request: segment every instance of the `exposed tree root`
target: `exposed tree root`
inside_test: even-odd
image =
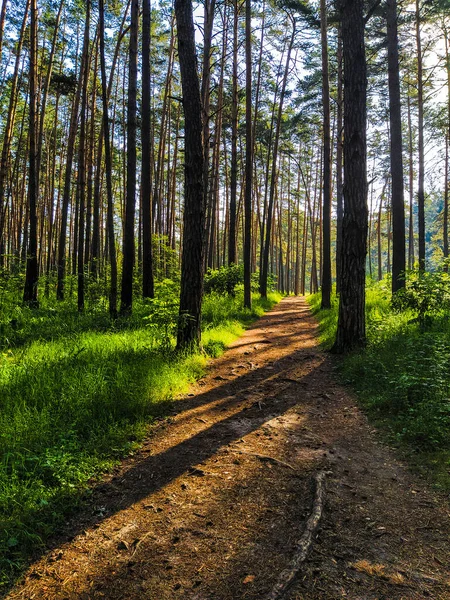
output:
[[[282,598],[298,574],[299,570],[307,555],[312,544],[314,534],[316,531],[322,515],[325,496],[325,484],[326,472],[322,471],[315,475],[316,488],[312,511],[306,523],[305,529],[301,537],[296,544],[296,552],[289,566],[280,575],[277,582],[272,590],[265,600],[278,600]]]

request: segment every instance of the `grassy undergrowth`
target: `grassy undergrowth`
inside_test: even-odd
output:
[[[417,318],[417,314],[410,309],[396,310],[391,306],[389,290],[385,282],[368,286],[366,310],[368,345],[365,351],[351,354],[341,359],[339,364],[343,380],[355,389],[362,404],[373,421],[377,423],[388,436],[389,440],[403,449],[413,464],[423,473],[432,476],[433,481],[446,491],[450,488],[450,321],[448,313],[442,312],[427,320],[426,327]],[[331,311],[320,311],[320,294],[309,297],[309,301],[320,324],[321,341],[326,348],[331,347],[335,335],[337,320],[337,302],[335,298]]]
[[[93,479],[112,467],[119,459],[135,450],[156,418],[166,415],[176,397],[186,391],[189,384],[203,374],[208,356],[216,356],[254,320],[281,298],[273,293],[265,303],[255,298],[252,311],[242,309],[241,293],[234,298],[213,293],[206,296],[204,304],[203,352],[180,357],[173,352],[176,306],[170,283],[160,286],[158,298],[154,302],[136,303],[132,317],[111,322],[103,309],[90,310],[80,316],[69,304],[57,310],[45,306],[34,311],[11,305],[9,315],[4,305],[0,320],[2,346],[0,350],[0,589],[5,588],[26,561],[64,521],[80,501]]]

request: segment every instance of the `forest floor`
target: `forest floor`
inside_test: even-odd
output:
[[[127,460],[92,490],[91,510],[76,515],[45,556],[36,562],[6,598],[17,599],[206,600],[263,600],[269,597],[281,572],[290,564],[312,509],[315,493],[313,481],[316,473],[327,472],[324,510],[309,553],[285,598],[311,600],[339,599],[386,600],[450,599],[450,500],[429,488],[380,440],[349,392],[336,381],[333,358],[318,347],[316,322],[303,298],[287,298],[253,325],[218,359],[212,360],[208,372],[176,406],[173,416],[157,425],[139,453]]]

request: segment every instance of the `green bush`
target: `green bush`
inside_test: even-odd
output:
[[[436,272],[430,272],[410,271],[407,275],[405,288],[398,291],[393,297],[392,303],[394,308],[400,310],[411,309],[415,314],[417,320],[423,329],[430,324],[435,317],[442,315],[450,310],[450,275],[446,272],[442,271]]]
[[[205,275],[204,286],[205,295],[215,292],[221,295],[227,294],[233,296],[244,284],[244,270],[243,265],[233,265],[229,266],[225,266],[215,270],[209,269]],[[257,271],[251,274],[251,290],[255,293],[259,292],[259,272]],[[270,292],[274,292],[276,287],[276,277],[271,273],[268,274],[267,288]]]
[[[425,463],[431,455],[438,453],[447,457],[439,462],[439,471],[436,476],[442,481],[442,475],[446,473],[450,465],[450,309],[446,297],[448,280],[446,274],[429,274],[420,276],[413,276],[404,293],[399,295],[391,304],[388,282],[371,283],[366,290],[366,317],[368,344],[364,351],[356,352],[342,358],[339,363],[342,379],[357,391],[362,404],[373,418],[382,424],[395,440],[405,444],[410,453],[419,454]],[[310,302],[320,323],[322,341],[331,346],[336,330],[338,305],[335,299],[331,311],[320,311],[320,294],[310,297]],[[438,294],[443,300],[443,304],[427,297],[428,294]]]
[[[243,285],[244,279],[244,274],[243,265],[235,265],[225,266],[215,270],[209,269],[205,275],[204,284],[205,295],[214,292],[220,295],[224,295],[227,294],[233,296],[236,290],[236,286]]]
[[[148,328],[159,333],[161,346],[165,350],[172,348],[179,320],[179,284],[171,280],[167,279],[155,284],[155,298],[145,300],[150,310],[150,314],[144,318]]]

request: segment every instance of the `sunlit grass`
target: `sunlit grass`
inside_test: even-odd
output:
[[[352,353],[340,359],[339,364],[343,381],[355,389],[361,402],[374,422],[378,423],[388,435],[391,442],[400,445],[409,455],[412,462],[424,472],[432,473],[435,482],[450,490],[450,479],[448,475],[450,464],[450,363],[450,321],[448,315],[440,315],[433,319],[426,330],[421,328],[412,310],[397,311],[391,307],[390,294],[386,281],[366,287],[366,321],[368,344],[364,351]],[[338,303],[335,298],[332,310],[320,311],[320,293],[308,299],[319,323],[321,340],[326,348],[331,347],[336,333]]]
[[[89,483],[127,454],[134,451],[149,431],[149,427],[156,418],[167,414],[174,401],[188,390],[189,385],[204,373],[209,356],[217,356],[242,333],[247,325],[278,301],[280,296],[272,295],[265,303],[255,298],[252,311],[242,308],[242,297],[240,293],[234,298],[216,295],[205,298],[203,348],[197,353],[186,356],[174,354],[175,310],[167,300],[172,283],[154,303],[137,303],[133,318],[110,322],[105,309],[97,314],[79,314],[68,306],[59,311],[42,308],[34,313],[22,307],[15,310],[17,320],[11,325],[11,313],[2,319],[10,334],[9,344],[4,338],[0,357],[0,586],[6,584],[31,552],[44,543],[46,538],[66,519],[69,512],[76,506]]]

